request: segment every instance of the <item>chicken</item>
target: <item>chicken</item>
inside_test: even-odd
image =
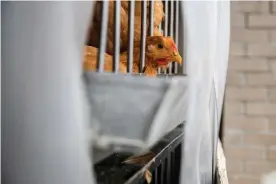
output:
[[[97,67],[98,51],[98,49],[94,47],[90,46],[85,46],[84,53],[84,58],[83,67],[85,71],[95,71]],[[112,56],[109,55],[105,53],[104,60],[104,71],[109,72],[113,72],[113,60]],[[122,73],[126,73],[127,71],[126,65],[119,63],[119,72]]]
[[[98,0],[95,4],[95,10],[94,15],[91,26],[89,29],[88,40],[87,44],[91,46],[98,47],[99,45],[99,41],[101,29],[101,16],[102,2]],[[128,47],[128,1],[121,1],[120,16],[120,51],[122,52],[127,51]],[[109,1],[109,13],[108,22],[107,39],[107,43],[106,52],[111,55],[113,54],[114,44],[114,9],[115,1]],[[141,10],[141,1],[135,1],[135,5],[134,28],[134,41],[140,41],[141,37],[141,23],[142,17]],[[157,27],[161,22],[164,16],[163,8],[163,4],[161,0],[155,0],[154,3],[154,36],[162,36]],[[147,2],[147,12],[149,18],[149,1]],[[146,21],[147,25],[147,30],[149,26],[149,19],[148,17]]]
[[[179,62],[177,63],[182,64],[182,59],[177,50],[175,43],[171,37],[156,36],[146,37],[145,60],[145,65],[143,73],[147,76],[151,76],[153,77],[157,75],[157,70],[159,67],[164,68],[168,68],[168,64],[174,61]],[[98,49],[90,46],[86,46],[84,58],[84,69],[87,71],[92,71],[96,69],[97,63],[97,55]],[[139,73],[140,63],[140,42],[134,42],[133,59],[133,64],[132,73]],[[126,69],[128,64],[128,52],[120,53],[119,72],[122,73],[126,73]],[[104,71],[113,72],[113,63],[112,56],[105,54]]]

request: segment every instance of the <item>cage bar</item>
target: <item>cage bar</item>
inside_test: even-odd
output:
[[[164,11],[165,15],[163,27],[163,34],[165,37],[168,36],[168,0],[165,0],[164,3]],[[167,74],[167,70],[165,69],[163,69],[162,73]]]
[[[168,0],[165,0],[164,3],[164,9],[165,15],[163,27],[163,34],[166,38],[168,35],[168,14],[169,16],[168,11]],[[167,70],[163,70],[163,73],[166,74],[167,74]]]
[[[145,51],[146,39],[146,35],[147,21],[146,23],[147,17],[147,2],[148,1],[145,0],[141,1],[142,12],[141,27],[141,36],[140,57],[140,72],[141,74],[145,65]]]
[[[161,74],[161,68],[158,68],[158,74]]]
[[[149,35],[152,36],[153,35],[154,23],[154,0],[150,0],[150,7],[149,5],[150,9],[150,15],[149,13],[150,17],[149,32]]]
[[[121,1],[119,0],[117,0],[113,3],[115,3],[114,12],[114,48],[113,65],[113,69],[114,73],[118,73],[119,66],[119,62],[120,46],[120,15]]]
[[[171,178],[171,154],[169,151],[167,154],[166,164],[167,162],[166,167],[166,172],[167,170],[166,175],[166,183],[168,184],[172,182],[170,182]]]
[[[109,1],[103,1],[102,4],[102,17],[101,30],[100,43],[98,57],[98,72],[103,72],[104,70],[104,58],[106,47],[107,36],[108,18],[108,11]]]
[[[169,14],[170,14],[169,17],[169,21],[170,19],[169,24],[170,22],[169,27],[169,34],[173,39],[174,33],[174,2],[176,1],[170,1],[169,6],[170,7]]]
[[[183,18],[184,10],[184,2],[182,1],[180,1],[178,2],[179,6],[179,13],[181,16],[179,18],[179,24],[181,21],[181,25],[179,25],[179,29],[184,33],[180,35],[178,33],[178,41],[182,39],[180,38],[186,37],[187,35],[186,29],[186,25],[184,23],[184,16]],[[181,67],[180,65],[180,70],[181,74],[186,75],[187,73],[187,62],[185,62],[187,57],[187,55],[183,55],[183,61]],[[187,49],[186,45],[187,41],[183,42],[183,38],[181,44],[182,48],[182,52],[185,53],[187,53]],[[178,46],[180,47],[180,42],[178,42]]]
[[[171,154],[171,164],[170,162],[171,166],[171,178],[169,179],[171,179],[169,183],[174,183],[174,178],[175,178],[177,174],[175,172],[176,169],[174,168],[176,167],[175,164],[176,157],[175,156],[175,150],[176,152],[175,148],[170,154]]]
[[[158,183],[158,170],[157,168],[154,172],[154,183]]]
[[[161,22],[158,28],[159,28],[160,33],[164,34],[163,33],[162,26],[162,22]]]
[[[164,173],[165,169],[165,164],[164,166],[165,162],[164,164],[165,159],[165,157],[161,162],[161,169],[160,173],[161,177],[160,178],[160,182],[158,183],[163,184],[164,184],[164,175],[165,171]]]
[[[134,20],[135,2],[136,1],[132,0],[130,1],[129,2],[129,6],[128,4],[129,9],[128,16],[128,31],[129,29],[128,36],[128,46],[129,44],[128,51],[128,69],[127,67],[128,73],[132,73],[133,63],[133,50],[134,34]]]
[[[165,38],[166,37],[168,36],[168,0],[165,0],[164,3],[164,9],[165,15],[163,28]]]
[[[173,27],[174,23],[174,1],[170,1],[169,6],[170,7],[169,14],[169,34],[173,39],[174,25]],[[173,63],[170,63],[169,65],[168,72],[170,76],[172,73],[172,69]]]
[[[179,12],[179,1],[176,1],[174,2],[175,6],[175,21],[174,26],[175,24],[174,35],[174,39],[177,47],[179,47],[179,43],[178,45],[179,40],[178,36],[179,32],[179,15],[180,17]],[[178,72],[178,65],[179,67],[178,63],[174,62],[174,73],[177,74]]]

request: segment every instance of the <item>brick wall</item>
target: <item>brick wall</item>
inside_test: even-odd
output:
[[[259,1],[253,2],[243,2],[231,1],[231,46],[226,91],[224,127],[224,144],[230,184],[260,184],[259,178],[262,174],[276,169],[276,2],[264,2]]]

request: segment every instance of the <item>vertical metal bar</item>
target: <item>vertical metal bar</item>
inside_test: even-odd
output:
[[[163,22],[162,20],[159,26],[159,32],[163,35],[164,35],[163,26]]]
[[[175,150],[175,157],[174,155],[175,160],[174,173],[180,173],[182,165],[181,162],[183,158],[182,155],[183,155],[182,152],[182,147],[184,140],[180,141],[183,142],[177,146]],[[174,177],[174,182],[172,183],[179,183],[180,179],[180,175],[176,175],[176,177]]]
[[[128,46],[129,44],[128,51],[128,73],[132,73],[133,63],[133,50],[134,34],[134,18],[135,4],[134,0],[130,0],[132,1],[129,1],[129,5],[128,6],[129,10],[128,15]]]
[[[148,1],[144,0],[141,3],[142,12],[141,27],[142,31],[141,32],[141,39],[140,56],[140,72],[141,74],[145,65],[145,51],[146,39],[146,35],[147,21],[146,23],[147,17],[147,2]]]
[[[114,45],[113,68],[114,73],[118,73],[119,67],[119,63],[120,45],[120,12],[121,4],[120,0],[116,0],[114,3]]]
[[[180,17],[179,12],[179,1],[175,1],[175,27],[174,38],[177,48],[179,47],[178,42],[179,42],[178,38],[179,28],[179,15]],[[178,63],[175,62],[174,65],[174,73],[177,74],[178,72]]]
[[[163,36],[164,32],[162,29],[162,25],[163,27],[162,23],[162,21],[159,26],[159,31]],[[158,68],[158,74],[161,74],[161,68]]]
[[[171,152],[168,153],[167,161],[167,165],[166,172],[167,170],[166,176],[167,174],[166,181],[167,179],[166,183],[170,184],[168,183],[171,183]]]
[[[154,174],[155,180],[154,178],[155,183],[158,183],[158,167],[157,167],[154,173]]]
[[[164,182],[164,163],[161,163],[161,169],[160,176],[161,174],[160,178],[160,182],[157,184],[163,184]],[[163,161],[164,161],[164,160],[163,159]]]
[[[163,24],[164,28],[163,26],[164,36],[167,37],[168,35],[168,0],[166,0],[164,1],[165,7],[165,12],[164,25]]]
[[[107,34],[108,18],[108,9],[109,1],[102,1],[102,18],[101,29],[100,44],[98,56],[98,67],[97,65],[98,72],[103,72],[104,70],[104,58],[106,47]]]
[[[163,11],[165,11],[165,15],[163,28],[164,34],[163,34],[166,38],[168,35],[168,15],[169,17],[168,8],[168,0],[165,0],[164,3],[165,10]],[[167,70],[164,70],[164,74],[167,74]]]
[[[173,32],[174,18],[174,2],[176,1],[170,1],[170,12],[169,10],[170,14],[170,22],[169,20],[170,24],[169,30],[170,28],[169,33],[169,34],[172,38],[173,36]]]
[[[175,176],[176,178],[178,174],[175,173],[175,158],[176,160],[175,156],[175,152],[173,151],[169,154],[171,154],[171,164],[170,162],[171,166],[171,176],[169,184],[170,183],[174,183],[175,179]]]
[[[170,19],[169,23],[170,21],[169,30],[170,28],[169,33],[169,34],[172,38],[173,36],[173,32],[174,18],[174,1],[170,1],[170,12],[169,10],[170,14]],[[169,68],[169,73],[171,76],[172,72],[172,64],[174,63],[170,63]]]
[[[180,38],[182,38],[182,40],[184,36],[184,42],[185,43],[181,43],[182,49],[181,51],[183,55],[183,60],[184,62],[183,62],[181,66],[181,71],[183,75],[186,75],[187,73],[186,68],[187,70],[187,62],[185,62],[186,60],[186,56],[185,54],[187,51],[186,43],[187,43],[185,39],[186,39],[187,35],[186,28],[184,22],[184,16],[180,16],[182,17],[179,17],[179,19],[181,23],[179,26],[179,30],[180,29],[182,34],[181,34]],[[184,2],[180,1],[179,4],[179,12],[183,12],[185,8],[184,7]],[[181,44],[179,43],[178,43],[179,45]],[[183,15],[182,13],[181,15]]]
[[[154,1],[152,0],[150,0],[150,18],[149,31],[149,35],[152,36],[153,36],[154,22]]]
[[[166,74],[167,74],[167,69],[163,69],[163,73]]]
[[[162,27],[162,22],[161,22],[158,28],[159,28],[159,32],[162,34],[163,34]]]

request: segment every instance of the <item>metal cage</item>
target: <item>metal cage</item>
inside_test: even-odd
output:
[[[116,150],[121,150],[137,152],[143,151],[154,144],[166,133],[174,128],[185,120],[187,78],[185,75],[185,67],[179,67],[177,63],[171,63],[167,70],[163,73],[159,68],[159,73],[160,77],[154,78],[144,77],[142,71],[145,64],[145,46],[146,36],[153,36],[153,31],[154,1],[128,1],[128,47],[127,51],[128,55],[127,65],[128,73],[124,75],[118,73],[120,42],[120,13],[121,1],[114,1],[114,53],[113,62],[114,64],[113,73],[108,73],[104,72],[104,57],[106,45],[109,11],[109,1],[101,1],[101,25],[100,42],[98,56],[97,72],[85,72],[85,80],[87,84],[87,94],[90,100],[91,106],[91,124],[93,132],[94,145],[103,148],[113,147]],[[163,1],[165,16],[159,28],[164,34],[164,36],[172,36],[178,46],[179,34],[180,27],[179,23],[180,1]],[[142,8],[141,25],[140,56],[140,73],[137,75],[132,75],[133,57],[134,24],[135,4],[140,2]],[[146,29],[147,21],[149,19],[149,26],[147,31]],[[180,48],[180,53],[185,52]],[[171,113],[164,113],[169,110]]]
[[[103,157],[94,159],[98,161],[94,168],[96,172],[99,183],[145,183],[144,172],[149,165],[143,167],[127,165],[119,163],[124,157],[121,151],[126,151],[134,153],[138,153],[147,149],[153,145],[164,135],[174,129],[171,133],[170,138],[166,143],[166,147],[162,141],[153,149],[160,156],[156,156],[154,164],[151,164],[151,170],[154,176],[152,183],[175,183],[179,181],[181,146],[184,128],[174,128],[185,121],[186,98],[187,80],[184,64],[180,66],[176,63],[171,63],[166,71],[158,67],[158,74],[157,78],[153,79],[143,76],[142,70],[145,65],[145,48],[146,36],[153,36],[154,24],[154,1],[140,1],[141,11],[141,17],[140,64],[140,74],[132,75],[134,28],[135,1],[128,1],[128,62],[127,64],[128,74],[123,76],[118,72],[120,44],[120,13],[121,1],[118,0],[114,2],[114,41],[113,74],[105,74],[103,69],[108,25],[109,9],[109,1],[105,1],[101,2],[101,36],[99,48],[98,67],[96,73],[89,72],[85,73],[85,78],[88,85],[88,95],[90,98],[92,115],[92,127],[97,127],[98,131],[94,144],[97,148],[94,148],[95,155],[103,155],[97,153],[97,149],[112,145],[115,150],[121,152],[112,155],[100,161]],[[171,36],[179,48],[179,31],[185,26],[180,24],[180,1],[167,1],[162,1],[165,15],[161,23],[158,27],[159,31],[166,37]],[[106,114],[111,114],[109,119],[100,117],[103,112],[99,109],[104,109]],[[139,106],[140,109],[147,107],[147,111],[143,112],[134,106]],[[182,56],[184,55],[183,44],[179,50]],[[151,131],[158,126],[162,128],[157,132]],[[120,114],[116,112],[118,108],[125,112]],[[116,128],[129,130],[124,132],[116,130]],[[107,94],[109,97],[108,102],[103,99]],[[151,87],[151,92],[144,90]],[[164,113],[169,110],[173,114]],[[98,99],[102,97],[98,94],[103,94],[102,100]],[[137,96],[134,102],[132,96]],[[129,89],[135,87],[135,91]],[[132,106],[128,105],[131,100]],[[104,139],[104,146],[101,139]],[[158,147],[163,149],[158,151]],[[147,22],[149,25],[147,29]],[[127,179],[123,177],[130,177]]]

